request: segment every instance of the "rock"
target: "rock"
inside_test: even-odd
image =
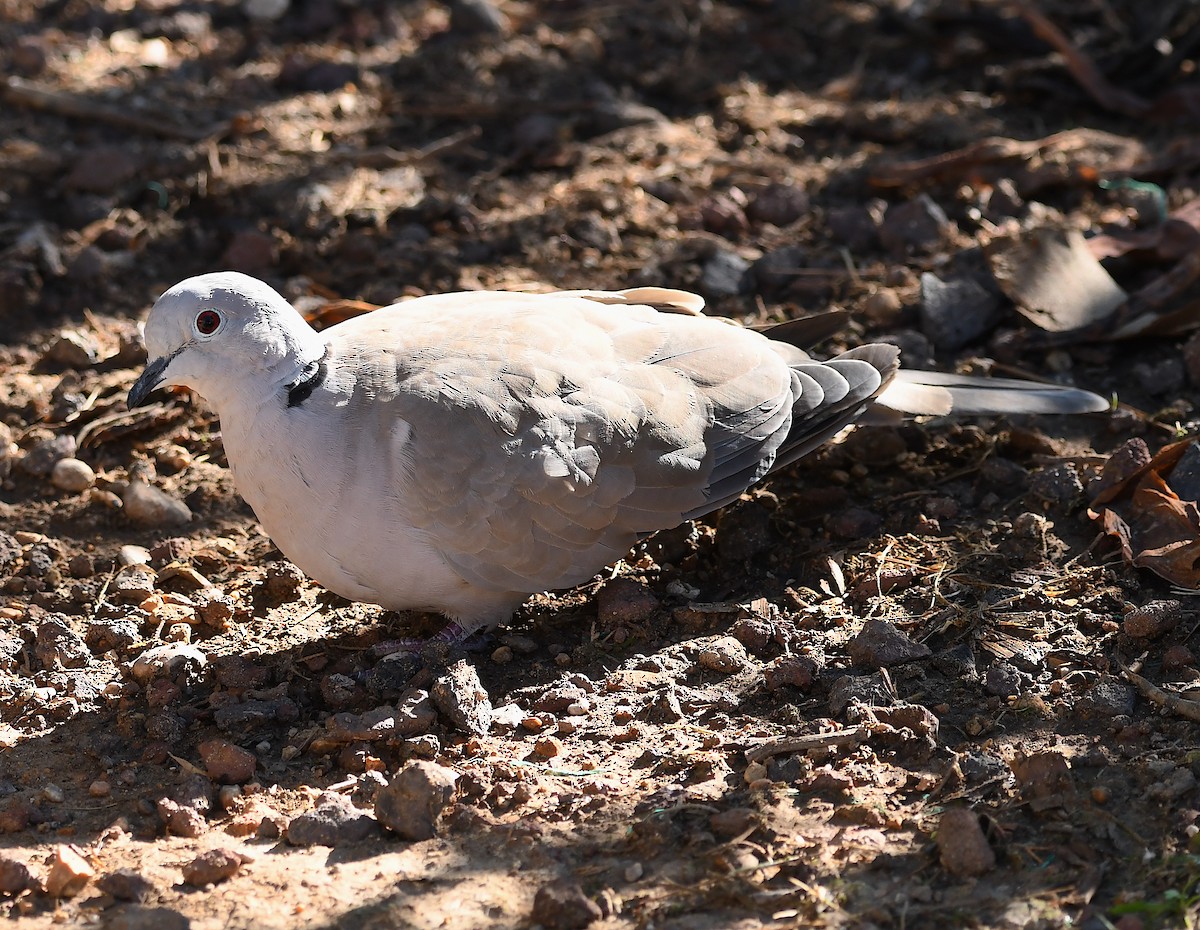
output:
[[[764,671],[765,683],[768,691],[775,691],[787,686],[794,687],[803,692],[809,691],[821,666],[811,657],[794,654],[777,657]]]
[[[170,797],[160,798],[156,805],[157,811],[169,833],[186,837],[198,837],[208,830],[206,815],[212,806],[211,785],[206,777],[199,775],[190,775],[174,788]]]
[[[674,685],[670,685],[664,690],[659,691],[653,699],[645,708],[643,713],[639,715],[652,722],[660,724],[673,724],[682,720],[686,717],[679,699],[678,693]]]
[[[769,298],[778,296],[792,283],[802,269],[809,265],[809,254],[802,246],[784,246],[765,254],[753,264],[747,274],[755,292]]]
[[[39,625],[37,629],[34,652],[43,667],[49,670],[60,668],[80,668],[86,666],[91,658],[91,652],[83,638],[70,627],[66,619],[61,617],[52,617]]]
[[[103,875],[96,882],[97,887],[102,891],[117,900],[141,903],[150,899],[154,893],[155,889],[153,883],[139,873],[131,869],[120,869]]]
[[[876,513],[865,508],[853,506],[840,509],[829,517],[826,523],[826,527],[833,535],[845,539],[860,539],[874,535],[879,529],[882,524],[882,517]]]
[[[1014,666],[1007,662],[997,659],[992,662],[984,676],[984,689],[987,694],[1000,697],[1009,697],[1019,695],[1025,687],[1032,683],[1030,677],[1022,673]]]
[[[121,546],[118,550],[117,561],[120,566],[145,565],[150,564],[151,558],[151,554],[145,547],[129,544]]]
[[[136,658],[130,669],[130,676],[136,681],[143,685],[160,676],[168,677],[177,683],[189,684],[200,675],[207,664],[207,656],[196,646],[184,643],[167,643],[146,650]]]
[[[0,855],[0,894],[11,895],[16,895],[37,886],[36,879],[26,864],[18,860],[5,855]]]
[[[1200,446],[1193,442],[1186,449],[1175,466],[1170,472],[1170,488],[1181,501],[1193,501],[1200,500]]]
[[[842,676],[834,681],[829,692],[829,701],[830,713],[834,716],[841,714],[850,704],[856,702],[875,707],[886,705],[895,701],[894,694],[888,683],[880,673],[875,673],[868,675]]]
[[[716,234],[729,238],[738,236],[746,231],[749,225],[744,209],[745,198],[740,189],[735,188],[729,192],[714,194],[707,197],[699,204],[700,221],[705,229]]]
[[[782,227],[789,225],[808,213],[810,208],[810,197],[803,187],[785,183],[776,183],[768,186],[755,194],[747,205],[746,214],[753,221]]]
[[[649,620],[660,603],[644,583],[625,577],[618,577],[606,582],[596,596],[598,620],[604,625],[635,624]]]
[[[995,854],[987,840],[977,815],[968,808],[954,807],[945,810],[940,818],[936,838],[941,863],[948,872],[958,877],[979,877],[992,870],[996,864]]]
[[[226,880],[239,872],[243,864],[249,861],[247,857],[233,850],[218,848],[206,851],[187,863],[182,868],[183,882],[196,888],[216,884]]]
[[[1183,603],[1175,599],[1158,599],[1134,608],[1126,614],[1122,622],[1123,632],[1132,637],[1150,639],[1158,638],[1180,624],[1183,614]]]
[[[138,175],[142,168],[142,160],[130,144],[98,145],[84,149],[70,172],[64,180],[64,186],[76,190],[101,194],[111,193]]]
[[[996,455],[992,455],[981,465],[979,473],[982,483],[990,489],[1014,487],[1027,484],[1027,471],[1019,464],[1009,459]]]
[[[1162,667],[1164,672],[1171,674],[1189,668],[1195,667],[1196,659],[1193,653],[1186,645],[1176,644],[1167,648],[1162,655]]]
[[[453,770],[429,761],[416,761],[408,764],[375,796],[375,816],[381,824],[404,839],[413,840],[429,839],[436,835],[438,822],[455,797],[457,773]]]
[[[1132,714],[1134,709],[1135,693],[1131,687],[1117,677],[1105,676],[1076,701],[1076,709],[1083,718],[1109,718]]]
[[[876,669],[904,663],[929,656],[932,652],[928,647],[913,640],[889,622],[880,620],[868,620],[858,635],[849,642],[848,650],[851,661],[856,667]]]
[[[725,249],[717,249],[714,253],[704,264],[699,282],[699,289],[705,296],[716,298],[735,296],[742,293],[747,273],[752,264],[736,253]]]
[[[603,916],[599,906],[586,896],[578,884],[565,880],[560,880],[541,887],[536,893],[530,920],[550,930],[582,930]]]
[[[223,739],[210,739],[199,744],[198,750],[207,773],[212,780],[221,784],[244,784],[253,779],[258,760],[254,754]]]
[[[49,57],[44,46],[44,40],[39,36],[26,35],[20,38],[11,46],[11,60],[13,68],[24,77],[35,77],[42,73],[48,65]]]
[[[769,652],[775,640],[776,630],[773,622],[757,617],[745,617],[737,621],[730,629],[730,633],[750,652],[758,656],[762,656]]]
[[[164,907],[144,907],[137,905],[129,905],[107,913],[103,926],[105,930],[190,930],[190,919],[178,912]]]
[[[880,325],[886,325],[893,322],[898,316],[903,306],[901,298],[895,290],[890,288],[880,288],[867,296],[863,301],[862,308],[868,319]]]
[[[712,814],[709,819],[710,827],[715,835],[726,840],[745,833],[758,825],[760,819],[757,812],[749,808],[736,807]]]
[[[306,846],[319,845],[336,847],[363,841],[377,832],[377,822],[372,815],[358,808],[346,797],[326,791],[319,797],[317,807],[312,811],[295,817],[287,824],[286,839],[289,844],[295,846]]]
[[[243,0],[241,7],[244,14],[250,19],[263,22],[271,22],[281,19],[288,11],[290,7],[290,0]]]
[[[921,301],[918,307],[918,317],[922,331],[940,351],[955,351],[986,334],[994,328],[1002,317],[1002,303],[999,295],[981,284],[975,277],[967,275],[943,279],[927,271],[921,275]]]
[[[135,564],[119,571],[114,577],[110,586],[110,594],[115,600],[127,604],[139,605],[155,593],[157,573],[147,565]]]
[[[1180,357],[1169,356],[1150,363],[1139,363],[1133,367],[1131,374],[1141,389],[1151,396],[1160,397],[1166,396],[1173,397],[1183,388],[1187,374],[1184,361]]]
[[[882,335],[878,341],[897,346],[901,353],[902,366],[910,366],[916,368],[932,367],[934,360],[934,352],[932,343],[926,335],[914,329],[902,329]]]
[[[123,510],[130,520],[141,525],[151,527],[180,525],[192,521],[192,512],[185,504],[164,492],[139,480],[135,479],[129,482],[122,496]]]
[[[288,561],[279,561],[268,564],[264,577],[262,591],[269,605],[275,607],[294,600],[305,580],[305,576],[295,565]]]
[[[237,812],[225,827],[225,831],[233,836],[250,836],[255,835],[261,838],[277,838],[283,835],[287,821],[285,816],[255,796],[246,801],[238,801],[246,805]]]
[[[751,661],[743,645],[732,636],[724,636],[716,639],[701,651],[696,661],[701,667],[727,675],[741,671],[750,665]]]
[[[1019,752],[1009,763],[1025,797],[1031,799],[1031,807],[1037,811],[1061,805],[1074,794],[1075,788],[1068,761],[1062,753],[1056,750],[1045,750],[1028,755]]]
[[[82,492],[90,488],[95,484],[96,476],[92,468],[86,463],[74,458],[65,458],[58,461],[54,466],[51,473],[51,481],[54,486],[62,490],[74,493]]]
[[[1184,345],[1182,351],[1183,361],[1188,379],[1193,386],[1200,386],[1200,333],[1194,333]]]
[[[213,722],[224,732],[242,736],[259,730],[273,723],[291,723],[299,718],[299,708],[294,701],[286,697],[280,697],[267,700],[248,699],[223,705],[213,712]]]
[[[1038,500],[1065,508],[1070,507],[1082,499],[1084,490],[1078,470],[1073,463],[1066,462],[1036,470],[1029,480],[1029,493]]]
[[[490,0],[447,0],[450,11],[450,28],[454,32],[466,35],[504,35],[508,30],[508,20]]]
[[[60,845],[55,847],[45,885],[47,895],[54,898],[72,897],[82,891],[96,873],[76,846]]]
[[[69,434],[61,434],[44,439],[32,445],[18,462],[19,467],[24,471],[37,477],[46,477],[51,475],[56,464],[63,459],[74,457],[77,447],[75,437]]]
[[[876,198],[865,207],[854,206],[834,208],[828,211],[826,224],[831,237],[854,251],[858,252],[875,249],[879,238],[879,226],[887,207],[886,202]]]
[[[446,673],[437,679],[430,691],[430,695],[439,712],[454,726],[470,734],[485,735],[491,726],[492,705],[473,665],[464,660],[459,660],[449,667]]]
[[[914,252],[926,252],[936,247],[954,233],[955,227],[942,208],[926,194],[920,194],[914,199],[888,207],[879,228],[879,237],[884,247],[896,257],[903,258]]]

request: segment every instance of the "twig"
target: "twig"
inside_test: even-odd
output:
[[[479,126],[472,126],[466,129],[435,141],[415,151],[398,150],[389,146],[374,147],[361,150],[340,150],[330,153],[330,159],[336,161],[345,161],[368,167],[382,167],[415,164],[441,156],[478,138],[483,133]]]
[[[1103,108],[1129,116],[1138,117],[1147,115],[1152,108],[1151,102],[1138,95],[1114,86],[1099,70],[1091,59],[1075,46],[1064,32],[1028,0],[1012,0],[1012,5],[1016,12],[1027,21],[1036,34],[1060,53],[1066,61],[1067,68],[1080,86]]]
[[[40,110],[70,118],[102,123],[141,133],[188,141],[198,141],[224,132],[226,124],[200,129],[172,123],[160,116],[141,115],[119,107],[107,105],[89,96],[50,89],[11,76],[0,78],[0,95],[8,104]]]
[[[1126,678],[1138,689],[1145,698],[1170,710],[1184,718],[1196,722],[1200,722],[1200,702],[1187,700],[1160,689],[1145,678],[1138,674],[1118,660],[1117,664]]]
[[[869,736],[869,730],[865,725],[827,733],[776,739],[755,746],[745,751],[745,756],[748,762],[754,762],[777,755],[805,752],[815,749],[827,748],[835,746],[857,746]]]

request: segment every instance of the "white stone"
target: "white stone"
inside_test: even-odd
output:
[[[54,465],[51,475],[51,481],[54,486],[62,490],[74,493],[82,492],[90,488],[95,484],[96,476],[94,471],[86,462],[73,458],[63,458]]]

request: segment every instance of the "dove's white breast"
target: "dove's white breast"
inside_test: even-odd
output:
[[[273,541],[288,558],[325,587],[349,599],[372,602],[393,609],[425,608],[456,617],[478,613],[488,616],[509,613],[517,606],[510,595],[499,599],[491,592],[473,591],[428,542],[426,533],[409,522],[405,505],[404,465],[411,435],[408,423],[391,415],[387,404],[373,410],[387,421],[368,424],[329,414],[319,406],[289,408],[273,397],[250,416],[226,415],[222,420],[223,438],[236,485]]]

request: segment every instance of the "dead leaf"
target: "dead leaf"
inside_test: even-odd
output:
[[[997,284],[1013,301],[1018,311],[1042,329],[1055,333],[1077,330],[1106,320],[1128,299],[1126,295],[1090,251],[1080,232],[1047,227],[992,240],[984,249]]]
[[[1105,533],[1115,538],[1126,561],[1133,565],[1149,569],[1168,581],[1186,588],[1200,588],[1200,511],[1195,500],[1182,500],[1170,484],[1171,475],[1184,461],[1200,456],[1200,449],[1194,437],[1166,447],[1147,463],[1106,488],[1094,500],[1088,515],[1100,521]],[[1185,467],[1183,471],[1190,474],[1192,469]]]

